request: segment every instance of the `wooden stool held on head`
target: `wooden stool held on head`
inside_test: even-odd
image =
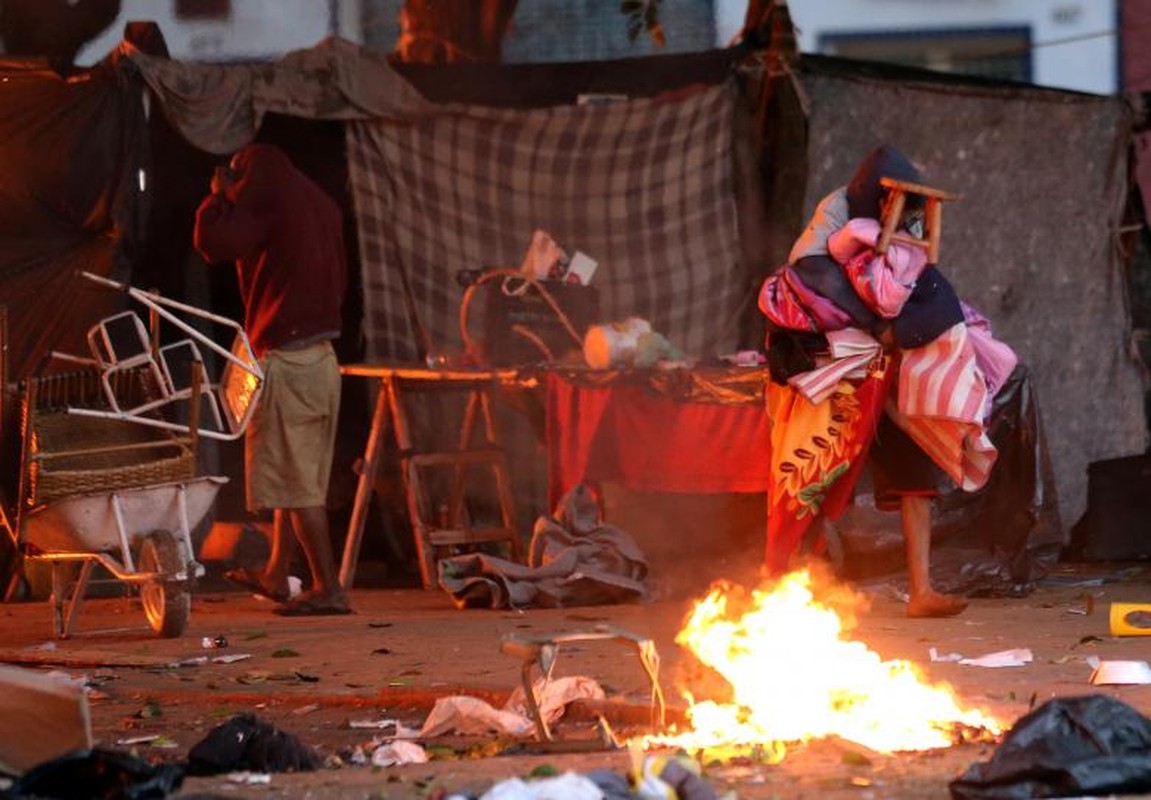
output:
[[[941,231],[942,201],[958,200],[961,196],[919,184],[885,177],[880,179],[880,185],[888,189],[888,195],[883,208],[882,231],[876,247],[877,253],[884,254],[893,240],[925,249],[928,255],[928,263],[938,264]],[[922,238],[897,230],[904,213],[908,194],[924,197],[925,202],[924,225]]]

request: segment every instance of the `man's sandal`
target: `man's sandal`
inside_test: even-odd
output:
[[[281,603],[288,601],[290,596],[287,588],[280,590],[272,590],[265,586],[259,573],[245,567],[241,567],[225,572],[223,577],[230,582],[256,595]]]

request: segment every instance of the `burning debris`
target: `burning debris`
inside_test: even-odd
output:
[[[964,708],[948,686],[928,683],[914,663],[902,660],[884,661],[863,643],[847,637],[854,624],[854,611],[864,600],[841,586],[820,586],[818,593],[812,573],[804,570],[787,574],[774,585],[749,590],[720,584],[696,604],[676,639],[730,685],[730,701],[693,700],[688,712],[691,730],[647,739],[645,744],[700,749],[752,746],[766,753],[769,761],[783,760],[788,743],[835,736],[881,752],[914,751],[946,747],[961,741],[998,734],[1003,726],[985,712]]]

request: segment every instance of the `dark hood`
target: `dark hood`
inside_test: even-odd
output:
[[[885,144],[876,148],[861,161],[847,188],[847,194],[850,217],[879,219],[884,191],[878,182],[884,177],[916,183],[922,182],[919,172],[906,157],[895,147]]]

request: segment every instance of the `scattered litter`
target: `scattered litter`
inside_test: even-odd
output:
[[[700,765],[695,759],[685,756],[645,755],[641,749],[633,746],[631,751],[632,765],[631,779],[637,796],[641,800],[662,800],[667,797],[679,800],[715,800],[716,794],[709,784],[701,777]]]
[[[976,658],[963,658],[958,663],[969,666],[975,666],[992,668],[1022,666],[1033,661],[1033,654],[1029,648],[1017,648],[992,653]]]
[[[1110,609],[1110,631],[1113,636],[1146,636],[1151,635],[1151,603],[1112,603]]]
[[[133,715],[137,718],[142,719],[152,719],[163,715],[163,711],[159,703],[153,700],[149,700]]]
[[[244,771],[238,771],[227,774],[226,779],[231,782],[247,785],[269,785],[271,782],[271,775],[267,773]]]
[[[116,746],[131,746],[145,744],[150,744],[161,737],[159,734],[146,735],[126,738],[116,740]]]
[[[376,767],[387,767],[399,765],[428,763],[429,757],[422,746],[414,742],[406,741],[394,741],[378,747],[372,754],[371,763]]]
[[[222,649],[228,647],[228,642],[227,638],[221,635],[222,636],[210,637],[206,636],[201,639],[201,645],[202,649]]]
[[[1140,685],[1151,684],[1151,666],[1145,661],[1135,661],[1114,660],[1110,661],[1100,661],[1093,671],[1089,682],[1094,685]]]
[[[26,651],[32,651],[34,652],[41,651],[49,652],[57,650],[57,642],[49,641],[40,644],[27,646],[28,647],[22,648]]]
[[[253,658],[251,654],[244,654],[238,653],[236,654],[229,654],[216,656],[211,659],[212,663],[225,664],[229,664]]]
[[[354,729],[362,729],[385,730],[389,728],[394,728],[393,737],[397,739],[414,739],[420,736],[420,731],[417,729],[406,727],[397,719],[386,718],[388,719],[370,720],[354,720],[349,722],[349,728]]]
[[[474,734],[480,735],[495,732],[518,736],[527,734],[532,728],[533,722],[522,715],[497,709],[481,699],[464,696],[453,696],[438,698],[420,732],[420,736],[429,738],[446,734],[454,731],[463,735]]]
[[[958,662],[962,661],[963,657],[961,654],[957,653],[940,654],[935,647],[929,648],[930,660],[935,663]]]
[[[529,716],[524,689],[520,685],[509,697],[503,709],[497,709],[481,699],[464,696],[445,697],[438,699],[420,731],[420,737],[434,737],[454,731],[463,735],[496,732],[517,736],[525,735],[535,723]],[[537,680],[534,687],[540,713],[546,722],[551,723],[559,718],[568,704],[580,698],[602,699],[606,696],[602,688],[594,679],[583,676],[568,676],[549,681],[542,679]]]
[[[301,716],[309,714],[317,710],[321,707],[319,703],[312,703],[296,708],[290,713],[295,716]]]

